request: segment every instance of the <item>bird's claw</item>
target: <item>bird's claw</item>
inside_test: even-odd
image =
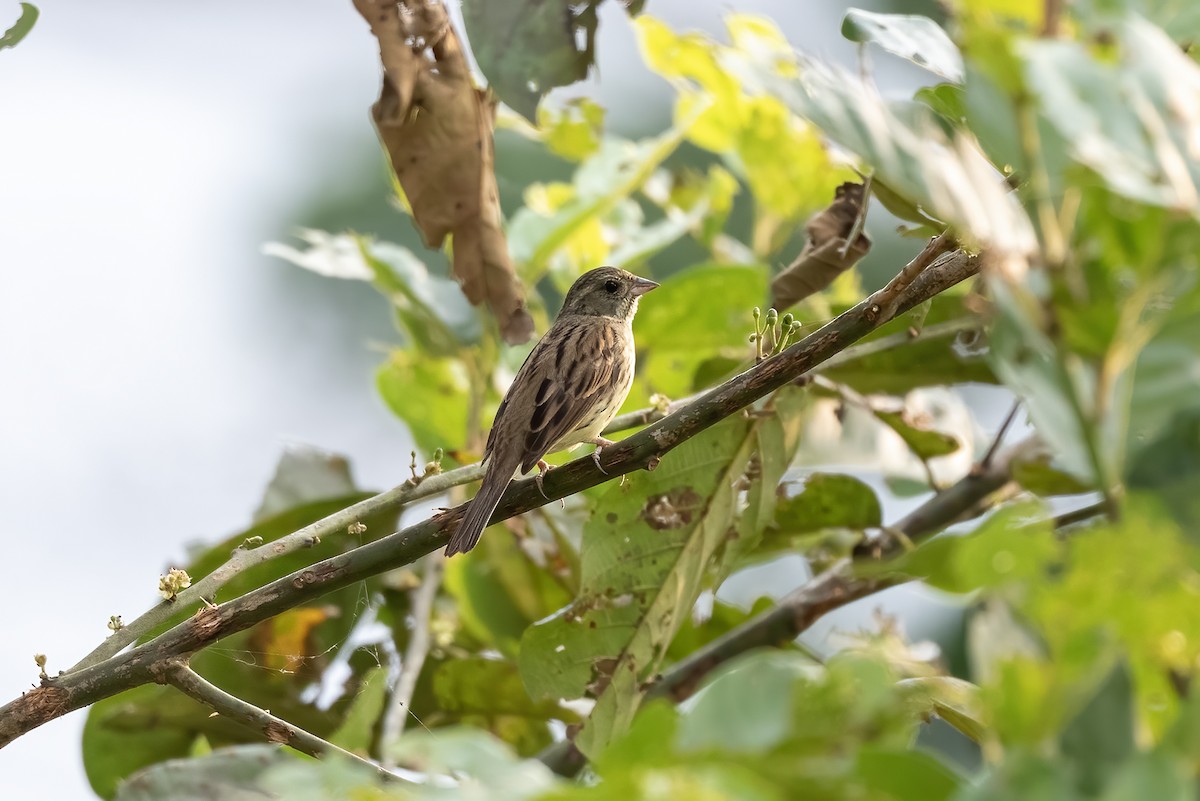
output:
[[[607,471],[602,467],[601,460],[601,454],[603,450],[603,446],[597,445],[591,457],[597,468],[603,475],[608,475]]]
[[[536,486],[540,493],[546,500],[550,500],[544,489],[544,474],[552,468],[545,460],[539,460],[537,464],[538,472],[534,478]]]

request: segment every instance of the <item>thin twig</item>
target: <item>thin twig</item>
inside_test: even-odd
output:
[[[441,494],[454,487],[481,479],[484,471],[480,463],[474,463],[423,478],[417,483],[407,481],[389,490],[354,504],[289,534],[254,548],[238,548],[226,563],[178,594],[174,600],[160,603],[115,632],[67,672],[73,672],[101,663],[184,609],[204,599],[215,599],[216,593],[226,584],[244,571],[273,559],[314,546],[322,539],[344,533],[353,524],[377,514],[396,509],[412,502]]]
[[[1106,515],[1109,511],[1108,505],[1102,501],[1060,514],[1053,518],[1054,529],[1059,530]]]
[[[1021,398],[1016,398],[993,438],[987,450],[979,462],[980,469],[985,469],[989,466],[1015,419],[1021,405]]]
[[[380,738],[383,745],[382,759],[386,768],[394,767],[389,748],[403,734],[410,711],[412,698],[430,646],[430,630],[433,607],[442,576],[444,558],[441,552],[435,551],[426,560],[425,571],[421,584],[411,594],[411,611],[413,626],[388,707],[384,714]]]
[[[329,742],[225,691],[209,682],[189,667],[185,662],[177,661],[168,668],[165,674],[166,682],[225,717],[259,733],[269,742],[286,745],[308,755],[317,757],[334,754],[366,766],[388,780],[406,782],[403,778],[375,763]]]
[[[0,707],[0,747],[48,721],[132,687],[158,680],[164,665],[287,610],[384,571],[403,566],[444,545],[461,520],[466,504],[462,504],[400,531],[298,570],[221,605],[205,608],[151,640],[92,666],[44,680],[42,685]],[[708,428],[788,384],[888,321],[870,299],[852,308],[776,356],[719,385],[672,415],[607,448],[603,473],[588,455],[548,472],[540,491],[532,478],[514,482],[506,492],[490,522],[497,522],[657,463],[670,451]],[[955,258],[944,259],[921,273],[901,295],[894,312],[900,314],[979,272],[978,260],[961,253]]]
[[[895,316],[897,307],[909,288],[924,271],[944,255],[951,253],[956,246],[956,240],[948,229],[932,239],[923,250],[919,253],[886,285],[871,296],[869,300],[875,307],[871,313],[885,319],[890,319]]]

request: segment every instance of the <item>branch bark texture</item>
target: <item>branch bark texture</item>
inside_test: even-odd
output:
[[[444,545],[464,513],[466,504],[461,505],[363,546],[312,565],[223,604],[199,609],[193,616],[146,643],[46,681],[41,685],[0,708],[0,747],[44,723],[119,692],[151,681],[166,682],[166,669],[216,641],[332,591],[387,570],[406,565]],[[906,267],[904,285],[885,295],[886,309],[870,297],[794,345],[711,390],[643,430],[605,449],[605,473],[587,456],[550,471],[544,480],[544,497],[531,479],[513,482],[492,518],[492,524],[631,472],[653,466],[679,444],[770,393],[792,382],[884,323],[979,272],[978,259],[959,250],[941,258],[947,243],[938,237],[913,260],[928,267],[918,272]]]

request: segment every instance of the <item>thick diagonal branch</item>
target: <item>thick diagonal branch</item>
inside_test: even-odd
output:
[[[166,665],[234,633],[342,587],[410,562],[444,545],[464,513],[464,504],[373,542],[305,568],[219,606],[206,608],[149,642],[88,667],[51,679],[0,709],[0,747],[48,721],[126,689],[156,680]],[[806,373],[891,319],[880,314],[880,307],[868,298],[782,353],[717,386],[690,404],[606,450],[605,473],[601,473],[590,458],[579,459],[549,472],[541,493],[532,479],[513,483],[492,518],[494,523],[655,463],[679,444]],[[961,252],[923,269],[901,294],[891,314],[900,314],[977,273],[978,260]],[[929,255],[924,251],[915,258],[928,263]]]

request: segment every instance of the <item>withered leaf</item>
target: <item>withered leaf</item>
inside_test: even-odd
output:
[[[772,307],[782,310],[827,287],[840,275],[864,257],[871,247],[871,239],[861,231],[847,247],[847,240],[863,210],[864,184],[848,182],[836,188],[834,201],[826,208],[812,217],[806,224],[806,231],[809,238],[798,257],[771,282]]]
[[[495,104],[485,93],[475,87],[459,41],[439,0],[353,0],[379,43],[384,76],[380,99],[372,106],[372,115],[380,137],[427,247],[440,248],[448,234],[452,237],[453,271],[471,304],[487,303],[497,318],[502,337],[511,344],[527,341],[533,335],[533,322],[526,308],[524,292],[509,257],[494,171],[493,128]]]

